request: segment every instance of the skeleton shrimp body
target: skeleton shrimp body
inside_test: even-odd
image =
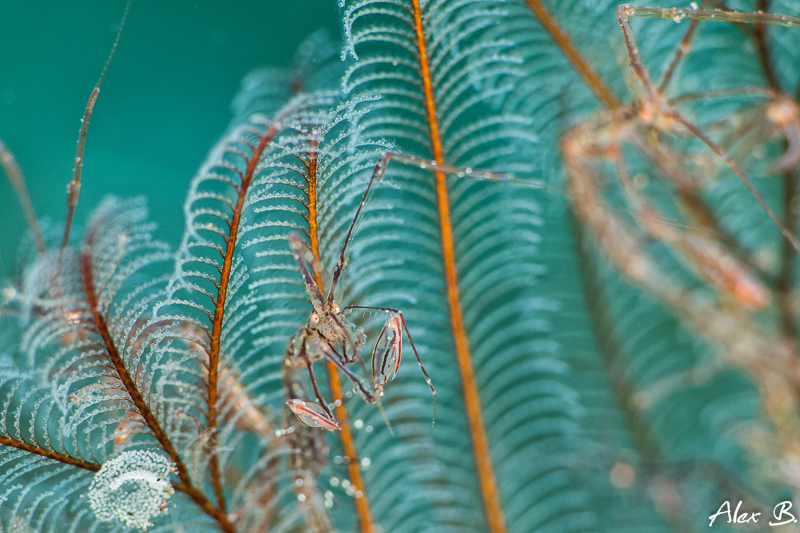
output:
[[[699,194],[708,180],[688,170],[684,162],[690,157],[673,149],[667,141],[668,137],[696,137],[720,158],[741,180],[796,250],[798,245],[794,232],[785,225],[760,196],[745,174],[721,146],[714,142],[676,108],[682,102],[728,95],[754,95],[768,100],[763,107],[763,123],[769,123],[787,139],[788,149],[776,166],[786,168],[797,164],[798,106],[787,97],[773,90],[754,87],[745,87],[666,98],[664,94],[679,62],[689,50],[690,41],[698,19],[755,22],[741,18],[748,14],[697,10],[637,9],[624,5],[617,9],[617,20],[622,30],[631,66],[635,75],[638,97],[632,103],[598,114],[568,131],[562,139],[567,188],[577,215],[595,235],[601,247],[613,263],[638,285],[659,293],[662,281],[653,276],[652,260],[644,247],[645,237],[662,242],[688,268],[720,292],[747,309],[762,310],[771,302],[770,291],[746,259],[735,239],[720,227],[713,212]],[[639,57],[638,48],[629,19],[635,16],[667,16],[693,19],[660,83],[654,84]],[[660,210],[631,179],[623,153],[625,145],[634,146],[674,190],[675,203],[682,215],[680,220],[671,219]],[[610,209],[603,197],[600,186],[603,176],[601,165],[605,162],[613,166],[624,198],[640,230]],[[775,19],[786,21],[786,16]]]
[[[338,259],[332,276],[327,277],[319,257],[299,235],[290,235],[289,244],[300,271],[308,295],[314,308],[307,321],[289,340],[283,364],[285,373],[298,369],[307,369],[316,402],[300,398],[305,393],[296,381],[286,386],[290,399],[286,404],[305,425],[332,430],[340,429],[318,386],[313,366],[316,361],[325,359],[334,365],[354,383],[353,391],[368,403],[378,404],[384,393],[384,386],[397,375],[401,361],[404,334],[432,393],[434,421],[436,414],[436,391],[418,353],[402,311],[393,308],[352,305],[342,306],[339,302],[337,288],[344,274],[349,246],[372,188],[376,185],[392,160],[424,169],[433,169],[449,174],[483,180],[506,180],[509,175],[441,164],[411,156],[388,152],[383,155],[376,164],[338,255]],[[387,317],[373,345],[369,358],[371,369],[367,367],[359,352],[364,344],[364,330],[351,321],[350,315],[357,312],[382,313]],[[350,370],[349,365],[359,365],[362,375]],[[323,286],[324,279],[330,279],[328,286]]]
[[[284,361],[284,369],[307,369],[316,402],[299,398],[296,391],[288,390],[291,399],[286,403],[300,421],[309,426],[333,430],[341,429],[318,386],[313,366],[317,360],[326,359],[353,382],[355,392],[368,403],[375,404],[383,397],[383,386],[397,375],[402,353],[403,332],[407,338],[433,396],[435,417],[436,396],[435,389],[417,351],[401,311],[393,308],[350,305],[343,308],[337,300],[337,287],[344,273],[349,246],[372,188],[380,179],[391,159],[422,166],[416,158],[390,153],[383,155],[376,165],[340,250],[338,260],[328,287],[323,287],[324,269],[319,258],[309,246],[296,234],[289,236],[289,244],[302,276],[306,290],[314,308],[307,321],[290,339]],[[370,358],[372,369],[371,373],[358,353],[364,342],[364,331],[350,320],[349,315],[358,311],[385,313],[388,317],[375,342]],[[352,371],[349,366],[355,364],[360,366],[364,376]]]
[[[687,229],[681,229],[679,222],[670,220],[648,201],[628,177],[621,151],[623,142],[629,142],[637,146],[644,146],[646,142],[638,120],[638,106],[632,105],[613,112],[603,113],[595,119],[569,130],[562,143],[568,188],[576,214],[594,233],[601,247],[615,264],[639,285],[654,289],[663,281],[655,278],[650,258],[644,248],[641,232],[608,207],[603,199],[600,186],[602,175],[599,164],[603,160],[609,160],[615,165],[622,189],[636,219],[647,235],[668,245],[684,263],[719,290],[750,309],[762,309],[770,303],[770,291],[750,269],[715,240],[713,215],[697,196],[698,181],[685,172],[675,162],[664,172],[677,177],[675,181],[685,212],[691,213],[692,222]]]
[[[762,139],[776,134],[786,142],[784,152],[772,166],[771,171],[794,172],[800,161],[800,114],[797,103],[777,88],[747,86],[665,97],[671,77],[681,59],[688,53],[691,36],[699,19],[745,24],[775,24],[800,28],[800,19],[775,14],[649,8],[641,9],[623,5],[616,12],[636,82],[636,98],[628,105],[613,105],[567,131],[561,139],[566,189],[576,216],[594,237],[599,249],[623,276],[668,307],[700,337],[723,349],[723,363],[745,370],[758,388],[764,408],[773,422],[775,434],[770,453],[788,471],[800,463],[798,443],[798,355],[796,335],[766,331],[750,312],[765,310],[772,300],[771,275],[758,267],[748,251],[719,222],[701,193],[710,181],[707,170],[689,165],[698,155],[677,151],[669,140],[679,137],[699,140],[714,159],[738,176],[784,236],[784,258],[793,258],[798,248],[794,225],[787,211],[787,223],[776,216],[729,153],[683,114],[681,103],[730,96],[759,98],[755,117],[741,125],[726,119],[734,138],[754,134]],[[653,84],[642,62],[629,20],[639,16],[692,20],[660,82]],[[648,172],[660,176],[669,189],[669,201],[657,202],[629,172],[625,149],[638,152],[649,166]],[[653,241],[663,244],[673,256],[716,292],[715,298],[675,275],[648,246]],[[604,196],[605,171],[616,180],[625,206],[624,215]],[[668,215],[661,209],[671,202],[680,215]],[[797,478],[781,473],[782,480],[797,487]],[[796,322],[795,311],[787,313],[787,321]],[[789,292],[791,306],[796,302],[796,293]],[[787,207],[795,193],[786,193]],[[674,374],[664,381],[676,383]],[[788,268],[793,280],[797,270]],[[788,183],[797,177],[785,176]]]

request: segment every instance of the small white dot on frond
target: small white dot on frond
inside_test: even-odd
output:
[[[168,458],[155,452],[142,450],[125,451],[114,459],[107,461],[95,475],[88,492],[88,500],[98,520],[105,521],[119,521],[130,527],[135,527],[145,529],[152,524],[149,519],[162,513],[168,499],[174,492],[169,480],[170,474],[174,469],[174,463]]]

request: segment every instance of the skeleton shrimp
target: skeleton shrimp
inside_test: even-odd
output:
[[[666,92],[676,68],[687,52],[698,21],[705,20],[744,24],[779,25],[800,29],[800,18],[772,14],[686,9],[635,8],[622,4],[616,12],[635,79],[638,98],[630,104],[605,111],[568,131],[562,140],[567,186],[577,216],[595,237],[607,257],[624,276],[666,304],[701,336],[726,348],[726,363],[744,369],[758,388],[765,409],[772,420],[776,431],[771,451],[789,471],[800,462],[798,448],[797,349],[795,335],[777,336],[764,330],[745,311],[761,311],[769,305],[773,291],[737,241],[721,227],[699,193],[705,183],[703,177],[688,171],[685,162],[688,158],[666,142],[666,136],[688,136],[698,140],[735,173],[779,229],[787,242],[784,257],[792,258],[799,247],[793,222],[786,225],[763,199],[736,161],[678,108],[680,104],[695,100],[731,96],[750,96],[766,100],[756,121],[734,131],[734,136],[766,125],[785,139],[786,149],[771,169],[787,173],[798,168],[800,113],[797,103],[774,86],[769,88],[746,86],[666,97]],[[653,83],[642,62],[630,22],[632,17],[656,17],[692,21],[659,83]],[[636,149],[672,185],[676,205],[686,221],[673,220],[661,211],[631,177],[623,150],[625,143]],[[676,257],[736,306],[698,296],[686,283],[672,276],[643,245],[644,236],[664,244]],[[609,162],[638,227],[613,212],[602,196],[602,162]],[[797,480],[786,477],[782,480],[797,487]],[[792,312],[783,318],[795,322]],[[675,375],[666,379],[675,383]]]
[[[775,166],[784,169],[796,167],[800,153],[796,147],[800,128],[800,109],[791,99],[775,90],[749,86],[687,94],[673,98],[664,95],[680,62],[689,51],[691,39],[699,20],[706,20],[781,25],[800,28],[800,19],[780,15],[685,9],[635,8],[622,4],[617,10],[617,20],[622,31],[628,56],[635,78],[638,98],[629,105],[603,112],[567,132],[562,141],[568,188],[577,215],[592,231],[611,260],[630,278],[640,285],[655,291],[660,282],[653,274],[648,255],[641,247],[639,232],[605,205],[599,185],[603,174],[598,163],[605,158],[614,166],[625,199],[647,236],[663,243],[685,264],[703,279],[747,309],[762,310],[770,303],[770,291],[743,255],[736,239],[719,227],[716,218],[699,194],[703,180],[687,170],[683,164],[684,156],[675,151],[659,137],[657,145],[651,141],[657,135],[688,135],[699,139],[737,175],[795,250],[800,251],[797,238],[760,195],[746,175],[721,145],[716,143],[677,109],[677,105],[688,101],[734,95],[751,95],[767,98],[764,115],[787,140],[788,149]],[[631,17],[662,17],[679,21],[685,18],[692,20],[661,80],[657,85],[652,82],[642,62],[630,21]],[[628,171],[622,148],[623,144],[633,145],[675,187],[677,204],[691,221],[685,224],[668,218],[636,187]]]
[[[314,308],[307,321],[290,339],[284,361],[285,372],[294,369],[307,369],[316,402],[301,398],[289,387],[290,400],[286,403],[300,421],[307,425],[332,431],[341,429],[320,390],[313,369],[314,362],[324,358],[331,362],[353,382],[355,392],[370,404],[379,403],[384,393],[384,386],[397,375],[402,356],[404,333],[433,396],[434,422],[436,413],[436,391],[416,348],[402,311],[393,308],[350,305],[342,307],[338,299],[337,287],[341,281],[347,264],[348,250],[370,194],[383,175],[389,162],[393,160],[425,169],[433,169],[463,177],[487,180],[505,180],[509,175],[439,164],[412,156],[388,152],[384,154],[376,164],[345,237],[327,290],[318,284],[317,279],[326,279],[323,266],[307,244],[296,233],[289,236],[289,244],[302,276],[305,287]],[[358,311],[386,313],[387,318],[373,346],[370,357],[371,369],[368,369],[358,352],[364,343],[364,331],[350,320],[349,315]],[[352,371],[348,365],[359,364],[366,378]]]

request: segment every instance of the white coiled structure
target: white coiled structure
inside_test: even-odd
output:
[[[145,529],[152,524],[149,520],[166,509],[166,502],[174,492],[169,480],[170,473],[174,468],[174,463],[168,458],[152,451],[135,450],[124,452],[117,457],[104,463],[93,479],[88,494],[88,500],[97,518],[102,521],[121,521],[128,526]]]

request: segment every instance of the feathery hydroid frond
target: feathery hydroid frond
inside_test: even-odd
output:
[[[127,439],[130,445],[157,447],[159,437],[142,419],[149,416],[168,429],[161,437],[181,441],[181,433],[170,431],[174,413],[182,401],[171,397],[165,388],[175,371],[164,363],[162,345],[167,327],[150,314],[154,302],[162,296],[169,256],[167,247],[152,237],[152,225],[146,222],[147,211],[141,199],[123,202],[109,197],[95,212],[87,227],[81,248],[41,254],[26,275],[25,299],[19,305],[20,317],[28,322],[21,338],[19,371],[13,365],[3,369],[3,441],[8,475],[25,477],[26,472],[42,472],[34,479],[28,478],[27,490],[42,491],[36,505],[15,509],[3,506],[11,512],[2,519],[17,518],[36,527],[57,529],[66,515],[76,514],[75,499],[60,493],[86,490],[91,473],[119,452],[116,430],[133,418],[139,427]],[[73,519],[88,528],[93,518],[81,511]],[[20,504],[29,496],[25,492],[14,496]],[[20,451],[32,452],[26,459]],[[73,485],[70,476],[81,481]]]
[[[404,308],[413,336],[437,386],[445,389],[435,430],[428,434],[419,418],[405,418],[422,410],[421,390],[401,375],[406,391],[399,425],[408,424],[407,431],[430,446],[431,459],[460,457],[427,469],[423,477],[404,482],[405,493],[438,487],[422,522],[463,530],[511,531],[545,527],[557,521],[569,530],[587,528],[591,518],[579,507],[586,497],[571,486],[568,448],[574,445],[580,408],[571,400],[576,395],[562,381],[567,367],[557,359],[559,347],[547,337],[553,312],[560,308],[557,300],[541,296],[538,287],[547,272],[542,265],[541,250],[543,215],[539,193],[505,184],[449,179],[420,169],[395,168],[386,173],[402,192],[399,198],[376,197],[376,213],[364,223],[358,266],[352,267],[353,292],[367,304]],[[342,81],[346,91],[375,90],[383,95],[379,105],[362,122],[371,134],[391,136],[404,152],[449,164],[529,175],[536,165],[529,157],[539,136],[523,114],[502,111],[502,107],[525,72],[511,40],[497,37],[494,29],[511,21],[502,2],[473,0],[416,2],[410,1],[342,1],[348,52],[356,59]],[[553,451],[546,464],[521,458],[534,457],[546,441]],[[413,531],[416,525],[395,523],[391,516],[401,516],[405,508],[400,502],[383,521]],[[380,239],[395,243],[390,255],[379,245]],[[391,420],[394,412],[390,390],[387,412]],[[386,442],[393,449],[402,449],[403,443]],[[413,516],[423,516],[417,507]]]
[[[208,396],[209,407],[217,403],[219,431],[211,451],[219,457],[220,471],[234,466],[233,457],[245,443],[234,429],[248,423],[240,408],[243,400],[272,413],[265,416],[272,431],[282,426],[275,414],[282,410],[283,382],[281,367],[290,335],[304,323],[310,309],[289,245],[288,236],[297,232],[316,246],[327,267],[332,267],[363,188],[380,154],[390,149],[390,143],[362,138],[360,120],[375,97],[361,94],[344,101],[336,89],[297,94],[275,111],[269,97],[271,80],[258,74],[248,78],[236,105],[245,114],[235,118],[230,132],[219,142],[191,184],[186,203],[187,230],[177,255],[176,271],[170,284],[168,301],[158,309],[161,317],[192,325],[193,342],[213,384],[224,395],[226,374],[239,389],[228,402]],[[260,459],[261,468],[277,469],[278,453],[271,445],[285,446],[282,440],[262,435],[270,443],[271,460]],[[246,504],[258,501],[247,494],[247,484],[235,497]],[[290,475],[317,484],[316,476],[296,471]],[[276,495],[286,491],[285,485],[272,481]],[[284,463],[283,470],[305,467]],[[253,475],[249,478],[263,483],[263,476]],[[301,507],[314,510],[311,500]],[[236,468],[251,469],[236,463]]]

